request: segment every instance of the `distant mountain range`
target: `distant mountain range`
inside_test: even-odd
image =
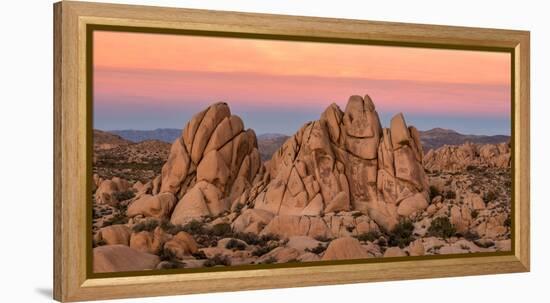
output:
[[[420,131],[421,141],[424,147],[425,152],[431,149],[435,149],[445,145],[458,145],[466,142],[479,143],[483,144],[488,143],[492,144],[506,142],[510,141],[510,136],[502,135],[472,135],[462,134],[450,129],[435,128],[427,131]],[[147,140],[157,140],[172,143],[175,139],[181,135],[181,129],[165,128],[161,128],[153,130],[113,130],[108,132],[119,136],[124,139],[134,142],[139,142]],[[261,156],[263,160],[268,160],[275,151],[287,140],[289,136],[283,134],[273,133],[265,133],[257,136]]]
[[[160,128],[153,130],[114,130],[108,131],[128,140],[135,142],[139,142],[147,140],[157,140],[172,143],[175,139],[181,135],[181,129],[165,128]]]
[[[485,144],[489,143],[493,144],[507,142],[510,140],[510,136],[502,135],[467,135],[459,133],[453,130],[440,128],[435,128],[427,131],[420,131],[421,142],[425,152],[431,149],[435,149],[445,145],[459,145],[468,142],[481,144]]]

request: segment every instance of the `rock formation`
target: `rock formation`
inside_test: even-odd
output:
[[[147,216],[167,216],[171,214],[171,221],[175,224],[182,224],[194,218],[209,216],[216,216],[230,209],[232,200],[240,196],[250,185],[261,167],[261,163],[254,131],[250,129],[245,130],[242,120],[237,116],[231,114],[227,103],[216,103],[194,116],[183,129],[181,137],[177,138],[172,145],[168,159],[163,167],[158,192],[165,196],[162,200],[155,197],[145,197],[133,203],[129,209],[129,216],[140,214]],[[173,200],[178,200],[172,213],[173,203],[169,203]]]
[[[328,107],[317,121],[306,123],[298,132],[288,139],[266,164],[262,167],[254,131],[245,129],[240,118],[231,114],[227,103],[217,103],[197,114],[187,123],[180,138],[176,139],[172,145],[169,157],[162,169],[159,194],[154,196],[144,195],[129,206],[128,215],[162,218],[168,216],[173,224],[183,224],[197,218],[219,215],[231,209],[246,207],[255,211],[264,211],[272,216],[268,219],[262,213],[251,215],[261,217],[262,225],[251,227],[244,223],[248,219],[237,220],[236,229],[260,231],[265,227],[269,231],[282,236],[297,235],[312,235],[334,237],[347,235],[339,231],[339,223],[334,223],[332,218],[327,222],[319,217],[329,214],[356,211],[367,216],[360,222],[356,222],[353,227],[362,222],[369,226],[371,219],[386,230],[391,230],[399,220],[427,207],[427,179],[422,166],[423,152],[417,128],[407,126],[402,114],[396,115],[391,121],[390,128],[382,128],[373,102],[369,97],[351,96],[343,113],[335,103]],[[247,218],[251,216],[249,212],[241,214]],[[280,228],[291,230],[290,234]],[[288,222],[281,225],[280,221]]]
[[[446,145],[435,150],[431,150],[424,156],[424,165],[427,170],[432,171],[450,171],[452,172],[464,170],[470,166],[480,166],[502,168],[508,168],[511,164],[511,151],[508,143],[493,144],[480,144],[466,143],[458,146]]]
[[[407,127],[403,115],[399,114],[392,119],[391,128],[383,129],[373,103],[369,96],[351,96],[343,113],[335,103],[328,107],[321,116],[320,120],[307,123],[280,148],[266,165],[266,171],[262,181],[256,185],[257,192],[252,201],[253,208],[267,211],[278,216],[318,216],[328,213],[356,210],[368,215],[383,227],[389,230],[398,222],[399,217],[405,217],[416,211],[427,207],[427,178],[422,167],[423,150],[420,144],[418,132],[414,127]]]
[[[110,180],[97,180],[97,189],[95,193],[95,199],[98,204],[107,204],[112,206],[118,204],[118,200],[116,196],[116,193],[124,192],[130,189],[130,185],[128,181],[117,177],[115,177]]]
[[[129,182],[110,173],[94,175],[94,202],[93,220],[94,272],[101,272],[257,264],[392,257],[509,250],[511,226],[510,209],[510,147],[506,144],[443,146],[424,155],[419,130],[406,124],[403,114],[394,115],[388,128],[383,128],[370,96],[351,96],[343,112],[336,104],[329,105],[317,120],[306,123],[277,150],[269,160],[262,163],[254,130],[245,128],[240,118],[231,114],[227,103],[216,103],[192,117],[164,157],[166,161],[160,170],[160,164],[143,179]],[[143,163],[158,155],[150,152]],[[126,144],[125,150],[136,147]]]
[[[93,249],[93,269],[95,273],[108,272],[121,272],[147,270],[154,269],[155,267],[160,261],[158,256],[151,254],[140,252],[124,245],[108,245],[104,246],[100,246]]]

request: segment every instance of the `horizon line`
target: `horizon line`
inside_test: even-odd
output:
[[[109,129],[109,130],[97,128],[93,128],[93,130],[97,130],[105,132],[109,132],[132,131],[139,131],[148,132],[160,130],[174,130],[183,131],[183,128],[173,127],[158,127],[160,128],[148,129],[131,129],[133,128],[125,129]],[[511,134],[492,134],[470,133],[462,133],[453,129],[440,127],[436,127],[429,129],[425,130],[421,129],[417,129],[421,132],[426,132],[438,129],[455,132],[460,135],[467,136],[488,136],[486,137],[502,136],[511,137]],[[257,133],[256,136],[257,137],[268,134],[289,136],[293,136],[296,132],[292,134],[288,134],[280,132],[264,132],[262,133]],[[408,126],[414,126],[413,124]],[[247,128],[253,130],[253,128]]]

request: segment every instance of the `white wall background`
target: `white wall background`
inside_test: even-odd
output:
[[[315,16],[437,24],[531,30],[532,41],[531,65],[532,157],[532,273],[363,284],[240,292],[133,300],[124,300],[120,302],[286,302],[342,302],[346,301],[389,302],[405,301],[410,302],[494,302],[547,301],[549,296],[546,288],[550,277],[550,254],[548,217],[550,206],[546,190],[549,170],[549,146],[547,129],[550,129],[550,93],[548,89],[550,78],[550,25],[546,1],[465,0],[459,1],[395,1],[247,0],[218,1],[212,0],[179,1],[175,0],[142,0],[110,1],[120,3]],[[1,32],[0,49],[0,143],[0,248],[1,302],[51,302],[52,272],[52,28],[52,0],[38,0],[34,1],[3,1],[0,11]]]

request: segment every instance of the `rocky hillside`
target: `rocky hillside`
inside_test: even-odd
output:
[[[508,143],[492,144],[480,144],[467,143],[460,145],[446,145],[437,149],[429,151],[424,158],[424,166],[426,170],[433,171],[447,171],[456,172],[479,167],[487,167],[506,168],[510,167],[511,151]]]
[[[160,129],[148,130],[113,130],[109,132],[117,135],[128,140],[135,142],[139,142],[149,140],[155,140],[172,143],[174,140],[181,135],[181,129],[169,128],[158,128]]]
[[[99,150],[104,150],[111,149],[116,147],[128,145],[133,143],[132,141],[124,139],[122,137],[112,133],[94,129],[93,132],[93,144],[94,151]]]
[[[324,111],[318,120],[306,123],[293,135],[266,161],[262,161],[257,138],[253,130],[246,129],[241,119],[231,113],[227,103],[216,103],[194,116],[173,143],[159,174],[146,180],[130,181],[124,178],[95,175],[94,210],[94,270],[99,272],[161,268],[201,267],[406,256],[510,250],[510,192],[503,188],[497,192],[481,184],[499,183],[502,187],[509,178],[509,167],[496,165],[487,169],[465,169],[458,174],[445,169],[461,169],[457,166],[442,164],[440,172],[426,174],[423,163],[449,163],[460,156],[451,150],[448,162],[446,152],[430,152],[425,157],[419,131],[413,126],[408,126],[402,114],[394,115],[388,128],[382,127],[374,104],[369,96],[351,96],[344,110],[333,104]],[[480,161],[471,163],[482,167]],[[132,157],[121,152],[122,157]]]
[[[167,128],[161,128],[163,129],[147,130],[113,130],[108,132],[130,141],[137,142],[148,140],[156,140],[171,143],[180,136],[182,131],[181,129]],[[271,157],[289,137],[287,135],[272,133],[257,135],[258,147],[262,161],[268,161]]]
[[[93,158],[93,171],[100,177],[104,179],[109,179],[113,177],[120,177],[126,180],[133,181],[146,181],[151,179],[158,175],[165,161],[167,160],[170,148],[170,144],[161,141],[153,140],[149,140],[136,143],[126,141],[122,144],[110,144],[108,145],[99,143],[102,148],[95,150]],[[99,141],[94,135],[94,142]]]
[[[483,135],[467,135],[459,133],[453,130],[437,128],[425,131],[420,131],[421,142],[425,150],[428,151],[432,149],[436,149],[445,145],[460,145],[468,142],[480,144],[491,144],[506,143],[510,141],[510,137],[503,135],[495,135],[491,136]]]

